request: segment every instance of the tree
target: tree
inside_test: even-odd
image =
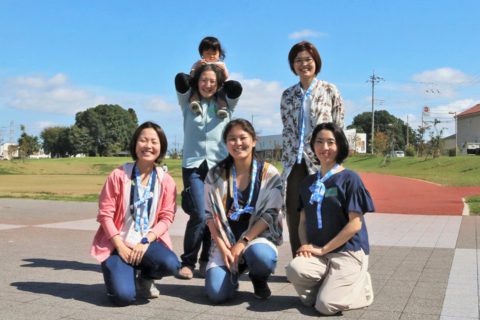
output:
[[[388,137],[386,133],[382,132],[376,132],[375,134],[374,141],[375,147],[374,145],[374,150],[383,155],[385,155],[388,151]]]
[[[92,150],[94,147],[94,140],[90,137],[89,132],[87,128],[81,128],[75,125],[70,128],[69,140],[72,147],[72,155],[83,154],[89,154],[89,150]]]
[[[443,148],[444,142],[441,138],[443,133],[443,129],[440,129],[436,126],[442,122],[435,118],[433,124],[434,130],[430,132],[430,139],[427,145],[427,152],[426,157],[427,159],[430,154],[433,158],[435,158],[439,157]]]
[[[93,108],[90,108],[82,112],[77,113],[75,126],[81,129],[87,129],[90,141],[84,140],[89,155],[109,156],[121,151],[128,150],[131,137],[138,124],[137,117],[135,111],[131,108],[127,110],[118,105],[99,105]]]
[[[70,134],[71,128],[67,127],[50,127],[46,128],[42,131],[40,135],[43,141],[43,148],[46,153],[50,153],[52,157],[65,157],[73,154],[73,146],[70,140]]]
[[[416,132],[416,137],[415,137],[417,142],[416,146],[417,156],[419,156],[421,157],[425,155],[427,150],[427,146],[424,141],[423,138],[427,128],[423,126],[419,126],[418,130]]]
[[[26,128],[23,124],[20,127],[22,133],[19,139],[18,138],[19,152],[20,156],[23,160],[26,156],[27,157],[40,150],[40,144],[37,136],[32,136],[27,134],[26,132]]]
[[[394,116],[385,110],[375,111],[375,132],[381,132],[389,136],[391,135],[394,139],[395,143],[392,147],[396,150],[405,150],[407,127],[403,120]],[[367,133],[367,141],[371,141],[371,118],[372,112],[364,112],[354,117],[352,124],[346,128],[351,129],[355,129],[359,132]],[[413,144],[417,143],[414,130],[408,127],[409,143]],[[367,147],[367,152],[370,152],[371,148],[369,143]]]

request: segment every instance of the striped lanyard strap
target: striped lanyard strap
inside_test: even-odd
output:
[[[318,230],[323,228],[322,218],[322,214],[321,209],[326,189],[324,182],[335,174],[340,171],[340,165],[336,163],[332,169],[330,169],[322,178],[320,170],[317,173],[317,178],[314,184],[311,185],[309,189],[312,193],[310,200],[310,205],[317,201],[317,208],[316,212],[317,214]]]
[[[299,120],[298,124],[299,128],[299,143],[297,157],[297,164],[300,164],[302,160],[303,156],[304,145],[305,133],[305,121],[306,123],[305,114],[306,104],[309,97],[318,79],[314,78],[309,87],[305,93],[302,97],[301,107],[299,111]],[[303,94],[303,90],[300,83],[300,87]]]
[[[251,174],[250,183],[249,197],[247,202],[243,208],[239,208],[238,199],[238,190],[236,180],[236,170],[234,164],[232,167],[233,191],[233,195],[234,201],[233,203],[235,211],[231,214],[229,218],[234,221],[238,221],[241,215],[245,213],[251,213],[254,209],[254,207],[250,205],[252,200],[257,172],[257,162],[254,158],[252,165],[252,170]]]
[[[135,166],[135,180],[132,179],[132,188],[135,194],[134,195],[136,200],[131,207],[131,211],[135,210],[135,231],[144,234],[148,231],[149,212],[151,208],[154,193],[154,189],[156,177],[157,174],[155,168],[153,169],[151,173],[146,187],[142,193],[141,184],[141,178],[139,170],[137,166]]]

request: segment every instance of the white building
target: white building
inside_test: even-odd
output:
[[[270,160],[270,161],[274,160],[278,161],[281,160],[282,144],[282,135],[270,135],[266,136],[259,136],[257,140],[256,146],[255,148],[257,156],[262,159]]]
[[[257,156],[262,159],[266,159],[271,161],[274,160],[278,161],[281,160],[282,148],[282,135],[270,135],[266,136],[258,136],[256,147],[255,147]],[[349,148],[351,152],[360,153],[364,154],[366,151],[367,142],[365,133],[356,133],[356,129],[345,129],[344,132],[346,136],[349,143]]]
[[[457,145],[461,154],[467,154],[467,150],[472,154],[473,147],[480,144],[480,104],[478,104],[456,115],[457,137]]]
[[[0,144],[0,160],[6,159],[9,160],[12,158],[16,158],[19,157],[18,149],[18,145],[11,143],[3,143],[5,144]],[[10,146],[15,147],[17,147],[13,153],[11,154],[9,154],[9,150]]]
[[[366,153],[367,141],[366,133],[358,133],[357,134],[356,129],[345,129],[344,132],[347,138],[349,145],[349,149],[354,152],[363,154]]]

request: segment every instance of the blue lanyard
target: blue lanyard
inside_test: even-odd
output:
[[[150,175],[147,185],[142,195],[141,188],[141,179],[139,170],[137,166],[135,165],[132,172],[132,181],[130,199],[130,209],[132,216],[135,211],[135,231],[140,232],[143,234],[148,231],[148,216],[151,209],[153,198],[156,176],[156,172],[155,167]],[[138,199],[138,200],[134,202],[134,199]]]
[[[250,182],[249,198],[243,209],[239,208],[238,199],[238,190],[236,182],[236,170],[234,164],[232,167],[233,191],[234,201],[233,203],[235,211],[231,214],[229,218],[234,221],[238,221],[240,217],[243,213],[251,213],[254,209],[254,207],[250,205],[251,201],[252,201],[257,171],[257,162],[254,158],[252,166],[252,170]]]
[[[339,171],[340,167],[339,164],[335,164],[333,168],[326,173],[325,176],[321,177],[321,173],[319,170],[317,173],[317,178],[314,184],[311,185],[309,189],[312,193],[310,200],[310,205],[317,201],[317,215],[318,229],[322,229],[323,227],[321,211],[321,208],[326,189],[324,182]]]
[[[315,77],[312,82],[302,98],[302,100],[301,107],[299,111],[299,144],[297,156],[297,164],[300,164],[302,160],[303,156],[305,132],[305,106],[306,102],[310,95],[317,80]],[[300,88],[302,88],[301,85],[300,83]]]

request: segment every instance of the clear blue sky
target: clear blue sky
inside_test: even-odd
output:
[[[346,125],[350,124],[355,115],[371,110],[371,86],[367,81],[372,72],[385,79],[376,86],[376,109],[384,109],[410,123],[415,129],[419,126],[423,106],[429,105],[432,116],[443,120],[444,135],[454,134],[453,118],[448,112],[460,112],[480,102],[480,22],[478,16],[480,5],[479,0],[425,1],[344,0],[334,1],[307,0],[287,1],[245,0],[210,2],[183,1],[59,0],[0,0],[0,129],[4,141],[9,140],[10,122],[14,122],[16,139],[19,133],[19,124],[25,124],[28,133],[38,135],[44,127],[56,125],[67,126],[74,124],[75,113],[102,103],[115,104],[136,109],[139,121],[154,120],[164,127],[172,147],[182,142],[182,118],[176,99],[173,82],[175,74],[180,71],[188,72],[192,63],[198,59],[198,43],[204,36],[211,35],[218,37],[226,49],[226,62],[232,78],[242,82],[244,91],[234,116],[250,119],[261,134],[277,134],[281,132],[279,105],[281,91],[299,81],[288,68],[287,55],[292,45],[302,40],[309,40],[318,47],[324,64],[318,78],[337,84],[346,104]]]

